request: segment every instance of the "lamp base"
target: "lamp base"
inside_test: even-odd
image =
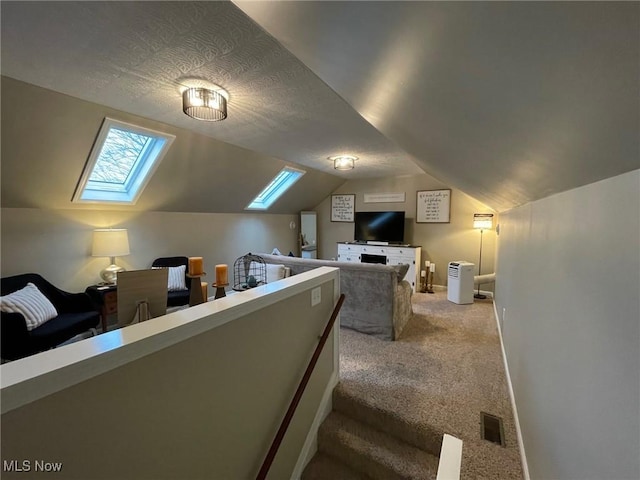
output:
[[[111,264],[100,272],[100,275],[104,282],[108,284],[112,284],[112,285],[117,283],[117,276],[118,272],[125,271],[123,267],[118,266],[114,264]]]
[[[478,294],[474,294],[474,298],[479,299],[486,299],[487,297],[486,295],[477,293]]]

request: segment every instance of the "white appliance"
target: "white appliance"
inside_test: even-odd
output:
[[[448,288],[447,297],[449,301],[458,304],[471,304],[474,300],[474,264],[464,261],[456,261],[448,263]]]

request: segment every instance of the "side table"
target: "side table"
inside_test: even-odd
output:
[[[107,333],[107,319],[108,315],[115,314],[117,313],[117,287],[115,284],[109,285],[98,285],[90,285],[84,292],[90,296],[94,303],[101,306],[101,318],[102,332]]]

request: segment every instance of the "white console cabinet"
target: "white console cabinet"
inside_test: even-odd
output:
[[[338,261],[365,263],[376,263],[390,265],[408,264],[409,268],[404,279],[410,283],[414,293],[419,289],[418,268],[420,263],[421,247],[415,246],[375,245],[338,242]]]

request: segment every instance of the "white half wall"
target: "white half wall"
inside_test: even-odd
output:
[[[324,267],[275,282],[5,364],[0,367],[2,406],[2,478],[127,479],[244,479],[255,478],[328,321],[339,295],[339,269]],[[339,338],[336,325],[323,349],[273,463],[267,479],[290,479],[330,383],[332,387],[338,374]],[[39,471],[37,461],[59,464],[61,471]],[[312,291],[320,289],[320,303],[311,305]]]
[[[497,261],[496,301],[531,479],[639,479],[640,472],[640,170],[631,172],[540,200],[501,214]]]

